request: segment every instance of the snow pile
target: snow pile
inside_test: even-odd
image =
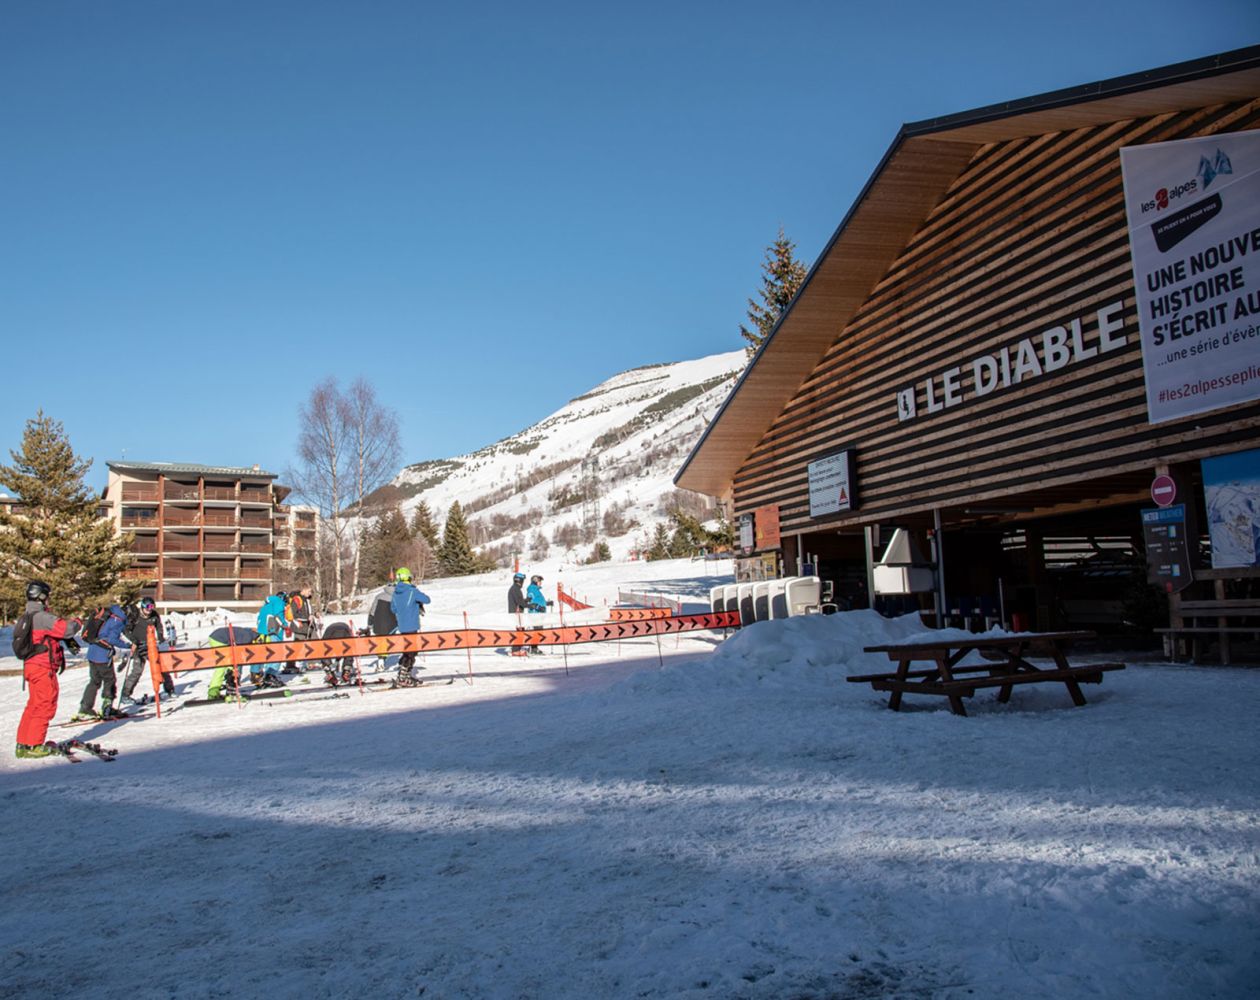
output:
[[[88,733],[123,750],[117,763],[0,760],[0,836],[9,862],[0,871],[0,995],[128,998],[139,996],[683,998],[880,997],[1251,997],[1260,975],[1260,749],[1253,732],[1260,709],[1260,670],[1174,667],[1127,657],[1128,668],[1084,689],[1090,705],[1075,709],[1061,685],[1024,685],[1002,706],[991,693],[969,701],[969,718],[951,716],[943,699],[908,698],[901,713],[844,675],[887,668],[888,660],[861,647],[915,636],[919,623],[859,613],[760,624],[728,637],[699,633],[585,646],[520,660],[481,650],[471,656],[472,681],[325,701],[316,691],[279,702],[192,708],[205,675],[179,677],[180,701],[164,719],[141,718]],[[477,614],[498,608],[507,580],[431,581],[436,601]],[[636,583],[686,593],[687,562],[648,565]],[[12,734],[23,699],[15,676],[0,678],[0,723]],[[466,653],[427,656],[423,676],[469,675]],[[606,568],[587,568],[573,580],[598,597],[625,583]],[[69,716],[85,675],[65,673],[60,718]]]

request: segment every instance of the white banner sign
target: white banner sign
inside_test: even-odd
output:
[[[1260,130],[1124,148],[1120,150],[1142,345],[1149,422],[1157,423],[1260,398]]]

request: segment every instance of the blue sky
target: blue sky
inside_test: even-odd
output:
[[[366,376],[400,416],[405,463],[469,451],[523,428],[624,368],[735,350],[766,247],[783,227],[808,265],[821,250],[902,124],[1209,55],[1260,42],[1260,6],[1251,2],[858,3],[581,3],[263,2],[38,2],[0,6],[0,221],[0,322],[7,358],[0,444],[13,449],[37,408],[62,421],[78,454],[97,460],[88,482],[103,485],[105,460],[123,458],[286,468],[296,439],[298,407],[321,378]]]

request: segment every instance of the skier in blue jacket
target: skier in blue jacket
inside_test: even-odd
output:
[[[396,571],[394,592],[389,604],[397,622],[396,632],[400,634],[420,632],[420,619],[424,612],[423,605],[430,603],[430,598],[411,584],[412,574],[408,568],[403,567]],[[416,658],[415,652],[409,651],[402,654],[400,658],[398,672],[394,683],[394,687],[405,687],[418,686],[421,682],[412,676],[411,672]]]
[[[534,575],[526,592],[526,600],[529,613],[546,613],[548,606],[548,602],[541,589],[541,584],[543,579],[542,575]]]
[[[285,637],[287,594],[278,591],[265,600],[257,616],[257,630],[260,637],[258,641],[271,642],[283,641]],[[255,684],[261,687],[285,687],[284,681],[279,676],[280,670],[279,665],[273,663],[251,670],[251,678]]]
[[[549,604],[541,589],[542,576],[535,574],[531,579],[525,595],[528,612],[532,614],[542,614],[548,610]],[[542,654],[542,649],[537,645],[528,646],[530,654]]]
[[[105,620],[101,622],[94,638],[87,646],[87,656],[89,668],[89,679],[80,702],[79,710],[70,721],[81,721],[125,717],[125,713],[119,712],[113,705],[116,681],[113,659],[115,649],[130,649],[129,644],[124,641],[122,635],[126,622],[126,612],[119,604],[112,604],[103,612]],[[98,688],[101,694],[102,708],[98,714],[94,708]]]

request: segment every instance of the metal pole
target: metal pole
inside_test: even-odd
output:
[[[942,526],[939,508],[933,508],[936,555],[937,585],[937,597],[939,604],[938,627],[944,627],[945,615],[947,610],[945,580],[944,552]]]
[[[874,611],[876,598],[873,572],[875,559],[875,547],[878,542],[877,534],[878,530],[878,525],[865,525],[864,529],[866,560],[868,607]]]

